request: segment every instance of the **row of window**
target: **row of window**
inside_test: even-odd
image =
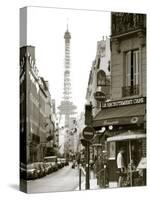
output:
[[[124,56],[124,68],[123,72],[124,74],[124,83],[122,89],[122,96],[127,96],[138,95],[139,93],[139,50],[137,49],[135,50],[131,50],[125,53]],[[102,70],[100,70],[97,74],[97,86],[106,86],[106,80],[107,80],[105,72]]]
[[[132,50],[125,53],[125,68],[124,72],[125,76],[124,81],[124,87],[122,89],[122,96],[127,96],[138,95],[139,93],[139,50]]]
[[[126,68],[126,78],[125,85],[128,86],[134,86],[139,84],[139,50],[133,50],[131,51],[130,51],[125,54],[125,59],[126,59],[125,63],[127,64],[125,64]]]

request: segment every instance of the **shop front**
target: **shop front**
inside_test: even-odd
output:
[[[146,156],[143,151],[144,146],[146,138],[146,134],[143,132],[132,131],[128,131],[117,135],[107,138],[108,150],[108,159],[109,181],[109,187],[114,187],[139,186],[146,185],[146,161],[145,164],[142,169],[139,166],[142,160],[146,160]],[[120,149],[123,149],[123,167],[122,173],[120,174],[117,164],[117,159]],[[121,185],[119,185],[119,176],[122,176]]]
[[[105,137],[105,142],[107,145],[107,163],[108,183],[109,187],[118,187],[118,180],[120,175],[117,164],[117,156],[121,148],[124,150],[123,158],[124,160],[124,170],[122,174],[122,186],[146,185],[145,170],[146,172],[146,164],[142,166],[144,168],[140,169],[138,167],[144,158],[146,160],[146,104],[146,97],[139,97],[141,98],[136,98],[121,100],[107,102],[103,103],[101,111],[97,114],[93,120],[93,126],[96,131],[101,132],[102,128],[106,130],[102,133]]]

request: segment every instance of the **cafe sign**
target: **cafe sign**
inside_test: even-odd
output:
[[[102,108],[107,108],[120,107],[130,105],[142,104],[146,103],[146,97],[142,97],[138,98],[129,99],[114,101],[106,102],[102,104]]]

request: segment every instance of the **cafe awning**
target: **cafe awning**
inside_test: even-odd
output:
[[[108,108],[104,108],[97,114],[93,120],[93,127],[99,127],[113,125],[120,125],[131,124],[140,123],[144,123],[144,119],[146,106],[145,104],[138,104],[136,105],[131,105],[119,107]]]
[[[118,141],[130,140],[141,139],[146,138],[146,134],[141,132],[131,131],[127,131],[125,132],[120,134],[110,137],[107,138],[107,142]]]

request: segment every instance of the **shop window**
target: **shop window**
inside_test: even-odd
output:
[[[125,53],[125,84],[125,85],[122,89],[122,94],[123,96],[127,96],[138,95],[139,93],[139,50],[132,50]]]
[[[116,158],[116,143],[114,142],[110,142],[109,145],[109,150],[108,148],[109,156],[109,160],[115,160]]]

